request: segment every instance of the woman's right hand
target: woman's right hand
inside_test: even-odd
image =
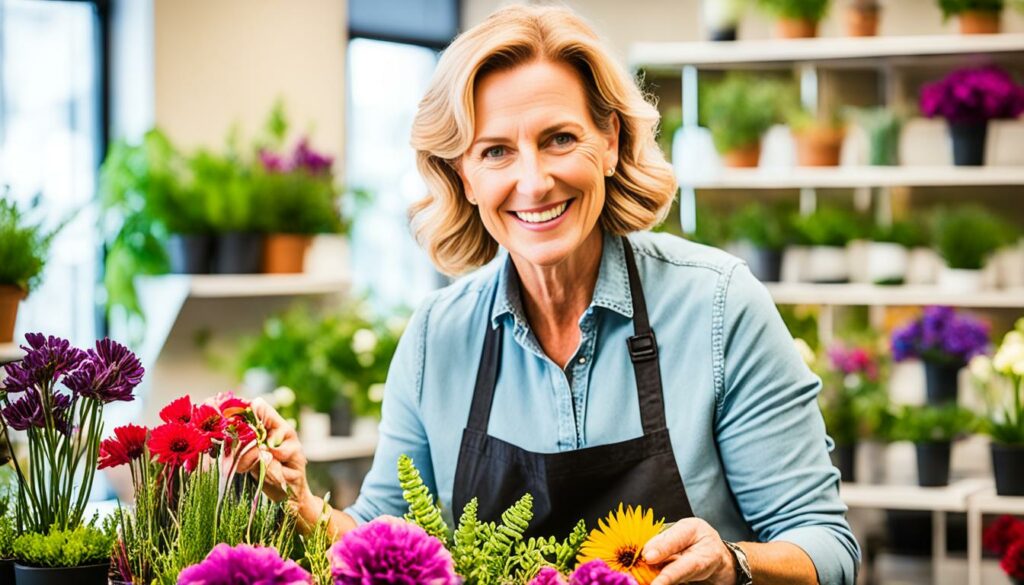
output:
[[[308,485],[306,475],[307,460],[305,456],[295,428],[281,417],[279,413],[261,398],[256,398],[251,403],[251,407],[257,419],[261,421],[267,433],[266,446],[254,446],[243,453],[239,459],[237,469],[239,473],[260,473],[258,464],[261,458],[265,465],[266,473],[263,490],[268,497],[275,501],[288,500],[289,504],[305,519],[308,514],[315,519],[323,507],[323,501],[312,494]]]

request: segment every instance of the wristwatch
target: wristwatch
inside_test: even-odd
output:
[[[746,554],[737,544],[726,541],[722,541],[730,551],[735,561],[736,575],[737,573],[736,585],[753,585],[753,581],[752,572]]]

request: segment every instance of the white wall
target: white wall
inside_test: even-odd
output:
[[[313,144],[343,161],[345,52],[347,37],[346,1],[338,0],[154,0],[154,81],[155,120],[180,147],[221,146],[232,124],[237,122],[244,138],[250,137],[261,128],[276,97],[284,97],[293,129],[301,132],[313,128]]]

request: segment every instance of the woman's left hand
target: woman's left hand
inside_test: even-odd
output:
[[[668,585],[680,583],[700,583],[710,585],[735,585],[737,577],[734,558],[716,530],[704,520],[693,518],[687,518],[679,521],[647,542],[643,550],[644,560],[651,565],[663,565],[660,574],[650,585]]]

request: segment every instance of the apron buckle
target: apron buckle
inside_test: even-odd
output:
[[[645,361],[657,358],[658,354],[656,339],[652,330],[643,334],[631,336],[628,340],[628,346],[630,355],[633,362]]]

